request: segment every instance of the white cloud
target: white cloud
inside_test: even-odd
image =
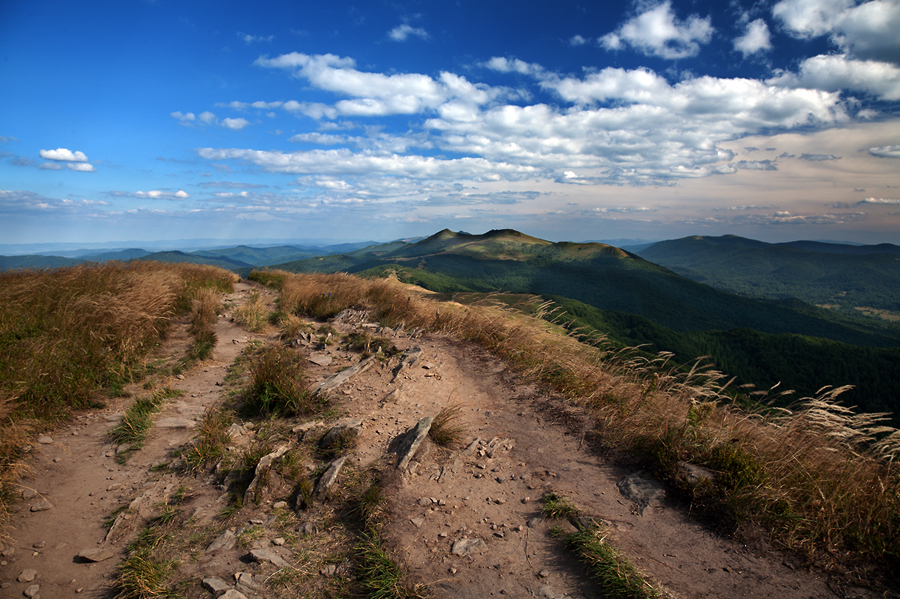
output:
[[[250,122],[243,118],[226,118],[221,121],[223,126],[233,130],[239,130],[244,128],[250,125]]]
[[[813,154],[808,153],[804,153],[799,156],[799,159],[803,160],[816,162],[823,161],[839,160],[843,157],[830,154],[821,154],[817,153]]]
[[[63,168],[61,164],[50,162],[46,162],[48,163],[43,163],[38,167],[43,170],[62,170]]]
[[[900,199],[892,199],[876,198],[872,197],[861,200],[858,204],[872,204],[891,205],[895,205],[900,204]]]
[[[757,19],[747,24],[745,35],[734,40],[734,47],[736,51],[740,51],[745,58],[750,55],[763,51],[770,50],[772,47],[769,30],[766,22],[762,19]]]
[[[900,145],[887,145],[889,146],[873,147],[868,150],[871,155],[884,158],[900,158]]]
[[[573,35],[569,40],[570,45],[575,46],[582,46],[587,44],[588,40],[580,35]]]
[[[892,64],[882,62],[853,60],[844,55],[820,55],[805,60],[801,63],[799,73],[785,73],[768,80],[770,84],[794,88],[809,88],[829,91],[852,90],[871,94],[883,100],[900,100],[900,68]]]
[[[544,76],[545,71],[542,66],[535,63],[528,63],[519,59],[509,59],[502,57],[493,57],[483,65],[488,68],[498,72],[509,73],[513,72],[525,75],[540,77]]]
[[[346,95],[353,98],[339,101],[331,108],[291,101],[285,103],[284,108],[293,111],[299,111],[310,116],[317,113],[330,118],[332,113],[355,116],[381,116],[395,114],[413,114],[435,108],[452,99],[478,104],[482,104],[509,93],[506,89],[493,88],[482,84],[471,84],[463,77],[444,71],[437,80],[429,76],[415,73],[386,75],[381,73],[364,72],[354,69],[354,60],[328,54],[311,56],[294,52],[271,59],[259,58],[254,64],[265,67],[292,70],[295,77],[307,79],[312,85],[324,90]]]
[[[297,134],[289,138],[288,141],[302,143],[312,143],[322,145],[331,145],[346,144],[350,141],[347,136],[338,136],[314,132],[310,133]]]
[[[215,114],[209,111],[205,111],[199,115],[199,120],[205,123],[210,124],[215,122],[216,118]]]
[[[80,163],[68,163],[66,167],[70,170],[80,172],[96,172],[95,168],[92,164],[78,162]]]
[[[415,36],[424,39],[428,39],[429,35],[423,28],[415,28],[407,24],[402,24],[391,30],[388,35],[393,41],[405,41],[411,36]]]
[[[238,31],[237,36],[248,45],[253,43],[266,42],[270,42],[274,39],[274,35],[265,36],[261,36],[249,35]]]
[[[301,151],[289,153],[243,149],[223,149],[201,148],[196,151],[203,158],[210,160],[241,160],[251,162],[269,172],[293,174],[342,175],[384,175],[426,179],[453,180],[486,180],[520,179],[534,176],[538,171],[532,167],[491,161],[481,158],[442,159],[422,156],[382,155],[367,153],[354,153],[347,149]]]
[[[152,190],[150,191],[138,191],[134,192],[116,191],[110,191],[109,195],[113,197],[129,197],[141,199],[166,200],[181,200],[190,198],[189,194],[183,190],[179,190],[175,192],[159,190]]]
[[[780,20],[789,34],[802,39],[808,39],[825,35],[844,52],[854,59],[867,59],[900,64],[900,38],[897,34],[900,29],[900,4],[895,0],[872,0],[858,5],[854,0],[782,0],[773,6],[772,13],[775,18]]]
[[[82,152],[78,151],[73,152],[65,148],[59,148],[55,150],[45,150],[41,149],[39,152],[40,157],[47,160],[70,162],[87,162],[88,160],[87,156]]]
[[[265,110],[269,110],[280,107],[284,104],[280,101],[264,102],[266,101],[256,101],[249,105],[255,108]]]
[[[668,59],[677,59],[695,56],[699,53],[700,45],[710,41],[714,30],[709,17],[703,18],[697,15],[692,15],[683,21],[677,19],[672,10],[671,2],[667,0],[628,20],[615,31],[599,38],[601,46],[611,51],[621,50],[626,44],[648,56],[653,55]]]
[[[184,113],[177,111],[170,113],[171,117],[178,119],[182,125],[190,125],[196,118],[195,114],[190,112]]]

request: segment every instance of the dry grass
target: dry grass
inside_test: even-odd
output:
[[[431,439],[437,444],[443,447],[452,448],[456,448],[461,444],[465,431],[465,427],[460,423],[462,406],[456,404],[452,404],[440,410],[434,418],[428,434]]]
[[[230,290],[237,278],[233,273],[209,266],[134,261],[127,263],[114,262],[49,270],[20,270],[0,273],[0,530],[4,530],[8,515],[10,491],[21,467],[19,452],[28,434],[66,418],[72,411],[98,404],[104,394],[115,393],[139,371],[143,357],[163,338],[173,316],[188,313],[199,288]]]
[[[517,366],[523,374],[592,411],[600,438],[609,446],[634,451],[651,460],[662,477],[726,511],[738,522],[756,522],[770,530],[774,540],[826,565],[851,564],[862,569],[873,564],[890,565],[900,559],[900,474],[894,462],[900,455],[900,432],[884,426],[881,415],[858,414],[838,404],[841,389],[823,389],[817,397],[801,399],[792,410],[750,412],[739,408],[733,397],[750,394],[765,404],[766,397],[743,390],[729,390],[726,377],[699,364],[686,373],[668,366],[669,354],[650,360],[586,343],[575,334],[564,335],[538,316],[530,318],[491,306],[465,306],[428,300],[410,287],[391,279],[363,280],[346,274],[324,275],[293,275],[277,272],[270,277],[280,286],[282,310],[325,318],[349,307],[366,310],[385,325],[438,331],[478,343]],[[677,469],[679,460],[705,465],[718,472],[717,482],[703,490],[687,485]]]
[[[232,313],[235,320],[252,332],[260,332],[266,329],[268,311],[262,298],[257,290],[252,290],[249,300],[242,305],[235,308]]]

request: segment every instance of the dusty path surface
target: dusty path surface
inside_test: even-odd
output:
[[[583,516],[604,523],[616,545],[669,597],[792,598],[869,596],[865,590],[845,587],[819,573],[805,571],[795,557],[721,538],[696,521],[644,472],[604,459],[585,442],[589,424],[584,416],[520,380],[506,365],[476,346],[439,335],[411,335],[365,322],[361,315],[350,313],[330,324],[336,338],[359,330],[386,338],[410,359],[368,360],[367,367],[330,391],[332,405],[346,418],[357,420],[358,438],[340,480],[377,463],[385,471],[387,506],[386,540],[413,582],[427,584],[435,597],[600,597],[604,596],[558,537],[575,529],[569,521],[542,519],[540,499],[549,490],[571,498]],[[199,415],[227,399],[227,370],[250,342],[281,343],[273,332],[251,334],[222,317],[215,326],[219,342],[212,358],[169,382],[183,394],[165,405],[145,446],[119,465],[108,434],[131,399],[99,412],[86,414],[34,444],[34,476],[26,484],[12,532],[16,546],[5,548],[0,565],[2,597],[113,597],[116,569],[140,526],[159,512],[180,489],[190,489],[181,505],[190,513],[190,531],[201,545],[178,569],[176,597],[213,597],[229,590],[231,597],[341,596],[339,579],[352,577],[352,565],[327,557],[332,549],[346,542],[326,499],[317,509],[294,512],[295,484],[273,476],[258,504],[247,505],[227,523],[216,524],[229,499],[221,478],[211,474],[190,475],[165,465],[173,461],[173,450],[189,441]],[[396,446],[417,421],[457,405],[464,438],[458,449],[445,449],[426,441],[403,470],[397,468]],[[306,357],[314,385],[361,361],[361,356],[339,343],[323,344],[307,335],[291,344]],[[306,431],[299,420],[288,422],[274,444],[286,451],[301,450]],[[297,468],[310,472],[323,470],[328,461],[307,452]],[[188,343],[184,334],[175,333],[160,351],[175,354]],[[242,302],[251,288],[240,283],[228,302]],[[240,441],[246,445],[256,434],[251,423]],[[224,585],[217,590],[206,579],[216,578]],[[110,529],[115,509],[124,507]]]

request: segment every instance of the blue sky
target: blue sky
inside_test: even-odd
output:
[[[629,3],[496,1],[418,2],[272,2],[103,0],[89,3],[6,0],[0,4],[0,244],[147,241],[198,238],[380,240],[431,234],[446,227],[476,233],[508,227],[551,240],[664,239],[696,234],[737,234],[770,241],[817,239],[900,244],[900,0],[634,1]]]

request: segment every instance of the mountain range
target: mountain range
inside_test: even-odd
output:
[[[286,245],[264,248],[244,246],[187,252],[171,251],[152,253],[137,249],[78,256],[78,262],[134,259],[213,264],[245,275],[260,267],[296,272],[345,272],[368,276],[393,275],[436,292],[482,294],[501,292],[538,295],[554,302],[573,328],[596,331],[617,347],[640,347],[645,353],[672,352],[674,363],[686,365],[705,355],[720,370],[738,378],[736,383],[794,389],[797,396],[813,396],[824,385],[853,385],[844,400],[867,411],[896,411],[900,406],[900,327],[884,320],[860,315],[854,308],[865,306],[896,311],[900,286],[900,248],[891,245],[855,246],[802,241],[776,245],[738,237],[694,237],[657,243],[633,252],[602,243],[549,242],[507,228],[479,235],[443,230],[427,238],[378,244],[365,243],[315,248]],[[39,267],[63,266],[42,255],[47,264],[33,264]],[[843,310],[827,309],[814,304],[838,306]],[[0,258],[0,268],[9,268],[7,259]]]

